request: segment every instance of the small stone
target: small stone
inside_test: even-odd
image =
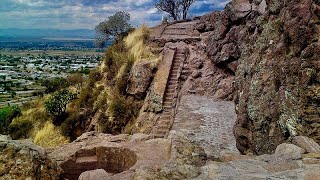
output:
[[[103,169],[97,169],[96,170],[86,171],[84,172],[79,176],[79,180],[103,180],[110,176],[112,176],[112,174],[108,173]]]
[[[303,136],[297,136],[295,137],[294,137],[292,141],[293,143],[294,144],[306,150],[306,152],[311,153],[320,153],[320,145],[316,143],[313,139]]]
[[[290,159],[295,160],[300,159],[302,158],[302,154],[306,151],[305,150],[293,144],[290,144],[285,143],[278,145],[275,152],[275,155],[285,159]]]

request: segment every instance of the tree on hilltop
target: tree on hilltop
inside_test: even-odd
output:
[[[190,6],[196,1],[194,0],[158,0],[160,1],[156,3],[155,6],[158,10],[169,13],[170,17],[172,17],[175,21],[180,19],[185,20],[187,19],[188,12],[190,8]]]
[[[95,38],[96,45],[99,47],[103,47],[107,41],[111,40],[112,39],[116,39],[116,40],[121,38],[132,28],[129,22],[130,20],[130,14],[126,12],[122,11],[118,11],[120,12],[117,12],[113,15],[107,18],[109,19],[99,23],[95,28],[96,37]]]

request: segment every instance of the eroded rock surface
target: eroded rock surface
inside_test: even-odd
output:
[[[279,1],[267,1],[266,13],[261,15],[258,14],[254,11],[243,20],[241,27],[249,36],[245,37],[241,42],[241,56],[238,61],[239,65],[237,69],[235,82],[236,92],[236,99],[238,119],[234,129],[238,148],[243,153],[252,152],[256,154],[269,153],[274,151],[277,145],[285,141],[289,136],[304,135],[308,136],[319,142],[319,118],[318,109],[319,105],[317,89],[319,89],[319,82],[316,77],[319,72],[319,60],[318,56],[319,52],[319,15],[315,12],[318,6],[315,1],[310,0],[296,1]]]
[[[59,180],[62,176],[62,169],[54,162],[49,159],[46,154],[44,149],[32,143],[31,140],[22,140],[24,141],[12,140],[9,136],[0,135],[0,179],[46,179]]]
[[[92,132],[88,132],[79,137],[78,139],[71,143],[60,147],[50,152],[48,156],[56,161],[61,166],[64,171],[64,177],[65,177],[71,180],[76,180],[85,171],[81,178],[97,175],[91,170],[102,169],[110,174],[103,173],[106,179],[118,180],[119,179],[130,179],[133,175],[134,171],[144,166],[151,168],[155,168],[165,163],[170,157],[170,141],[165,139],[152,139],[151,136],[142,134],[136,134],[131,136],[124,134],[115,136],[106,134]],[[96,173],[102,173],[100,171]]]
[[[236,118],[234,107],[235,106],[233,102],[225,101],[218,100],[213,98],[209,98],[205,96],[189,95],[181,97],[181,98],[175,119],[172,129],[177,131],[178,130],[184,133],[186,137],[187,137],[197,144],[205,150],[206,154],[212,158],[216,158],[220,157],[224,154],[228,153],[235,154],[239,154],[236,145],[235,139],[232,133],[232,129],[235,122]]]
[[[233,0],[226,7],[224,11],[211,13],[202,17],[196,28],[201,34],[201,44],[197,47],[202,47],[215,66],[234,77],[235,97],[236,108],[238,117],[234,129],[238,148],[241,153],[248,153],[261,154],[274,152],[277,146],[291,137],[302,135],[310,137],[319,143],[319,87],[319,60],[318,56],[320,51],[319,44],[319,3],[313,0],[293,1],[288,0],[284,1],[280,0],[265,1]]]

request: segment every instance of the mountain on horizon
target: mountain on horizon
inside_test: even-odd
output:
[[[32,38],[94,38],[94,30],[86,29],[63,30],[57,29],[23,29],[13,28],[10,28],[6,29],[0,29],[0,37],[20,38],[27,38],[25,37]]]

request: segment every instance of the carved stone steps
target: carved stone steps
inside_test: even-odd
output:
[[[167,83],[166,90],[164,95],[163,104],[163,110],[162,114],[153,130],[153,137],[156,138],[164,138],[168,135],[174,119],[174,108],[175,110],[174,103],[176,93],[176,89],[178,85],[178,79],[177,75],[178,75],[180,66],[183,61],[185,57],[184,51],[178,48],[174,57],[171,69]]]

